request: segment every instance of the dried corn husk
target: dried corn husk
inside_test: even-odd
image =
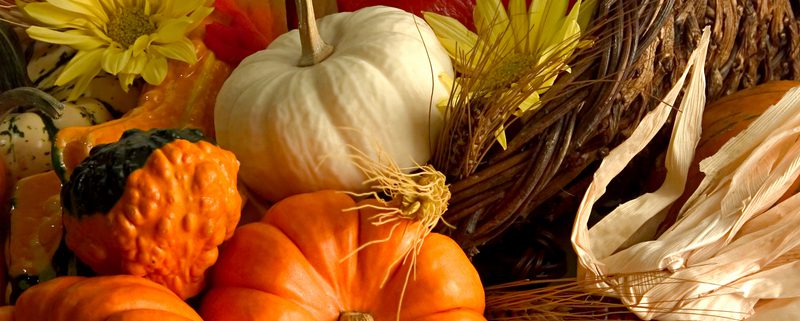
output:
[[[707,176],[684,204],[674,204],[685,188],[687,175],[701,131],[700,124],[705,103],[705,81],[703,73],[710,33],[707,27],[697,48],[693,53],[682,76],[660,105],[644,118],[631,137],[614,150],[604,159],[584,197],[576,218],[572,239],[580,264],[579,279],[589,281],[595,287],[617,297],[643,320],[741,320],[752,316],[751,320],[797,320],[800,315],[800,262],[795,251],[800,245],[800,194],[775,204],[800,174],[800,88],[795,88],[714,155],[700,162],[700,170]],[[670,110],[691,72],[678,110],[666,159],[667,177],[659,189],[623,204],[590,229],[587,224],[591,210],[610,182],[655,135],[668,119]],[[679,219],[664,233],[653,240],[657,225],[670,206],[680,206]]]

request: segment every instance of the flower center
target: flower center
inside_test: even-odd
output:
[[[531,68],[535,66],[536,60],[531,54],[520,54],[514,53],[503,59],[496,67],[491,69],[486,79],[485,86],[487,90],[490,90],[509,87],[512,84],[516,82],[525,75],[531,71]]]
[[[150,34],[156,31],[156,28],[154,23],[150,21],[149,17],[141,11],[126,10],[118,13],[111,18],[107,25],[107,35],[112,39],[125,47],[129,47],[134,44],[137,39],[141,36]]]

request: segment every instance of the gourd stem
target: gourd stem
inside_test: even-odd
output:
[[[295,0],[297,9],[299,30],[302,49],[302,54],[299,63],[301,67],[311,66],[320,62],[330,56],[334,49],[334,47],[324,42],[319,33],[316,22],[313,6],[310,0]]]
[[[341,312],[337,321],[374,321],[374,319],[370,314],[361,312],[354,312],[344,311],[346,312]]]
[[[34,87],[19,87],[3,92],[0,96],[0,114],[3,118],[16,107],[21,106],[31,106],[36,108],[50,118],[57,119],[63,114],[64,104],[59,101],[48,94]]]

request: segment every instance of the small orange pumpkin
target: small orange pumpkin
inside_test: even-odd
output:
[[[237,188],[238,162],[233,154],[203,140],[203,136],[196,130],[132,130],[125,132],[119,142],[98,146],[77,168],[61,190],[61,200],[66,213],[63,217],[66,233],[66,244],[81,260],[99,274],[128,274],[144,277],[167,286],[184,299],[199,293],[205,283],[205,272],[217,259],[217,246],[232,235],[239,220],[242,200]]]
[[[95,321],[203,321],[193,309],[170,290],[154,282],[134,276],[119,275],[87,278],[81,277],[60,277],[37,285],[22,294],[13,310],[13,321],[37,321],[60,320]],[[0,311],[0,321],[4,319]]]
[[[370,219],[382,211],[370,208],[354,209],[359,206],[380,205],[375,201],[356,202],[346,194],[331,190],[292,196],[272,206],[261,221],[241,226],[224,246],[212,274],[210,290],[203,300],[200,311],[205,321],[292,320],[361,320],[368,315],[375,320],[395,320],[410,264],[402,263],[404,255],[415,240],[415,223],[402,222],[391,232],[392,224],[375,226]],[[425,239],[417,256],[416,269],[408,281],[399,316],[401,320],[484,320],[484,292],[478,274],[458,245],[443,234],[430,233]],[[375,240],[386,241],[366,246],[356,253],[359,247]]]

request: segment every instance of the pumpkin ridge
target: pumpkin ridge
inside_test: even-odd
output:
[[[352,293],[353,289],[349,288],[345,288],[345,284],[331,284],[330,281],[337,281],[335,280],[328,280],[322,270],[325,266],[318,266],[316,263],[309,259],[311,253],[306,252],[298,245],[296,240],[291,237],[282,226],[282,224],[275,224],[267,223],[277,229],[294,247],[315,274],[315,277],[321,280],[325,280],[325,284],[320,286],[336,294],[329,298],[336,299],[335,302],[341,309],[347,309],[347,305],[353,305],[353,302],[344,302],[342,297],[346,296],[345,293]],[[291,301],[309,311],[317,311],[303,302]],[[278,294],[267,291],[260,290],[264,292],[279,296]],[[349,215],[348,211],[343,211],[341,215]],[[356,272],[360,271],[358,264],[356,262]],[[341,275],[334,275],[333,277],[337,279]],[[357,233],[360,235],[360,228]],[[344,262],[340,262],[340,264],[344,264]]]
[[[313,273],[313,275],[307,275],[315,280],[323,280],[322,284],[316,284],[319,289],[333,293],[334,288],[322,275],[301,249],[285,230],[279,227],[279,224],[263,223],[263,222],[258,225],[244,226],[239,229],[245,229],[252,230],[251,233],[263,234],[272,234],[276,235],[281,239],[278,246],[283,247],[291,246],[290,250],[296,251],[304,262],[293,262],[293,265],[303,265],[299,263],[304,263],[311,268],[303,271]],[[259,284],[247,283],[245,279],[232,281],[227,279],[222,282],[222,287],[233,288],[242,288],[256,291],[275,296],[290,302],[304,309],[309,315],[316,315],[324,311],[324,306],[322,305],[316,307],[311,305],[302,298],[302,293],[298,292],[293,287],[279,287],[285,293],[280,293],[274,288],[263,287]],[[336,300],[338,295],[331,295],[322,299],[333,299],[336,306],[340,309],[342,308],[341,300]],[[230,242],[238,242],[237,235],[234,235]],[[238,262],[241,264],[249,264],[253,262]],[[215,280],[215,286],[219,286],[219,282]],[[241,233],[237,231],[237,234],[248,235],[247,233]],[[250,247],[253,245],[247,244],[246,247]],[[221,264],[224,260],[219,260]],[[287,293],[292,295],[287,297]]]

